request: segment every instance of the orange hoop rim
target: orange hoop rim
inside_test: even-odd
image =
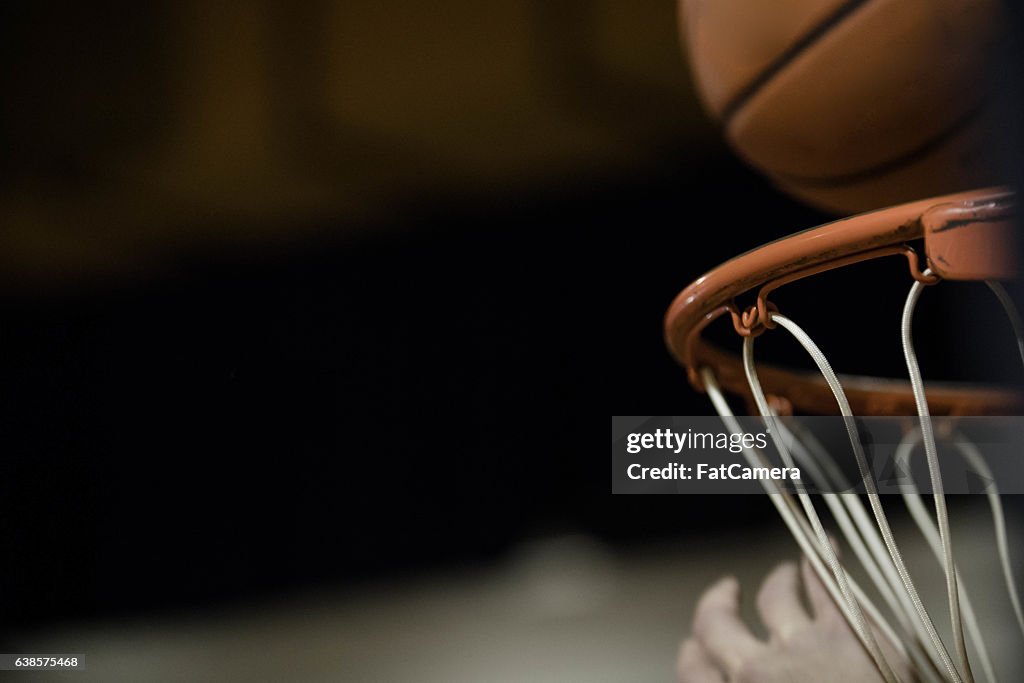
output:
[[[825,271],[884,256],[901,255],[907,258],[912,278],[930,285],[940,278],[922,271],[917,254],[908,243],[926,237],[925,216],[945,209],[961,223],[966,215],[976,221],[1005,219],[1012,207],[1013,193],[1005,188],[988,188],[916,201],[831,222],[763,245],[714,268],[681,291],[665,313],[665,340],[674,357],[685,367],[691,384],[699,391],[704,390],[700,372],[703,367],[711,368],[722,387],[731,393],[750,396],[740,357],[713,346],[701,333],[712,321],[727,315],[740,336],[756,336],[772,326],[769,312],[774,309],[766,296],[779,287]],[[976,384],[930,382],[926,392],[933,415],[988,415],[1017,414],[1024,406],[1024,397],[1018,391]],[[765,391],[802,412],[819,414],[837,411],[830,389],[819,374],[758,363],[758,374]],[[917,413],[909,381],[861,376],[840,376],[854,413],[869,415],[913,415]],[[742,311],[735,302],[737,297],[757,291],[757,304]],[[939,227],[937,231],[949,229],[951,223]],[[932,261],[926,243],[926,256]]]

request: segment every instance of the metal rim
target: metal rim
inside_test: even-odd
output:
[[[702,336],[702,331],[717,318],[730,317],[736,331],[743,336],[759,334],[770,326],[768,293],[784,284],[860,261],[898,254],[907,257],[912,277],[929,284],[937,280],[932,276],[924,275],[913,250],[906,243],[925,237],[924,214],[934,215],[936,207],[952,207],[959,215],[966,209],[983,218],[988,213],[1006,217],[1006,203],[1013,195],[1005,188],[991,188],[921,200],[828,223],[767,244],[728,261],[694,281],[675,298],[665,316],[665,338],[670,351],[687,370],[691,385],[703,392],[700,368],[711,367],[724,389],[734,394],[749,395],[740,357],[715,347]],[[1017,414],[1024,405],[1024,398],[1019,392],[990,386],[930,382],[927,390],[933,415]],[[841,378],[854,412],[866,415],[912,415],[917,413],[908,381],[869,377],[846,376]],[[805,413],[831,412],[834,403],[827,385],[818,375],[759,363],[759,375],[765,390]],[[734,301],[737,297],[757,291],[757,305],[741,310]]]

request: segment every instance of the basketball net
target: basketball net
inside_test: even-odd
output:
[[[694,337],[711,318],[728,311],[743,339],[741,362],[744,388],[767,426],[774,446],[786,467],[803,467],[816,489],[874,590],[871,596],[847,571],[803,481],[794,479],[795,493],[784,492],[773,479],[759,480],[794,539],[887,683],[901,681],[896,671],[908,668],[926,682],[974,683],[974,663],[986,681],[999,681],[978,622],[977,615],[956,564],[935,435],[924,385],[913,344],[912,323],[915,308],[925,287],[942,279],[929,269],[917,271],[904,306],[901,324],[902,344],[916,420],[897,447],[894,458],[898,466],[908,466],[915,452],[922,449],[926,458],[935,513],[930,513],[918,488],[911,482],[901,489],[902,500],[944,574],[952,647],[944,643],[907,567],[894,536],[873,473],[866,458],[847,391],[820,348],[800,326],[766,301],[765,292],[778,286],[779,279],[762,287],[757,305],[740,314],[731,302],[706,301],[706,311],[696,311],[692,328],[677,322],[688,314],[684,306],[669,313],[667,324],[673,349],[685,346],[683,355],[693,381],[705,390],[730,433],[744,432],[727,401],[719,377],[728,372],[728,364],[706,348],[693,353]],[[763,386],[754,357],[756,337],[770,327],[787,331],[808,352],[843,418],[857,468],[866,491],[867,507],[856,493],[834,493],[852,489],[834,456],[807,430],[790,424]],[[987,493],[1005,589],[1023,636],[1024,618],[1010,560],[1005,518],[998,490],[993,482]],[[992,480],[991,470],[980,450],[961,433],[941,435],[975,472]],[[995,279],[983,279],[998,299],[1011,324],[1024,362],[1024,325],[1006,289]],[[752,468],[767,466],[766,454],[752,447],[742,454]],[[906,666],[894,667],[881,644],[886,641]],[[679,295],[687,306],[700,299],[701,289]],[[828,264],[856,262],[861,251],[851,248],[853,255],[832,260]],[[807,274],[806,268],[793,277],[779,278],[785,283]],[[695,363],[700,357],[717,359],[720,363]],[[735,377],[730,375],[733,393],[738,393]],[[810,275],[829,268],[813,266]],[[876,600],[880,600],[892,618],[887,617]],[[690,287],[701,285],[713,272]],[[917,260],[909,255],[913,272]],[[786,393],[771,391],[773,399]],[[672,336],[680,328],[686,334]]]

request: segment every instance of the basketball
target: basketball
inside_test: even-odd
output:
[[[836,213],[849,214],[934,195],[1001,182],[993,157],[992,92],[982,75],[988,73],[999,40],[1000,6],[993,0],[813,0],[681,0],[680,21],[692,71],[703,105],[721,125],[728,143],[748,163],[772,179],[778,187],[804,201]]]

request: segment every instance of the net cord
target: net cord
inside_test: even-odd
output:
[[[970,683],[974,681],[967,650],[958,594],[958,581],[955,569],[951,534],[940,466],[938,460],[936,443],[922,377],[913,344],[912,325],[914,311],[924,287],[921,282],[915,280],[906,299],[901,322],[901,335],[905,360],[918,414],[932,489],[935,512],[942,548],[948,606],[953,637],[965,683]],[[923,274],[931,275],[930,269],[926,269]]]
[[[894,674],[849,586],[849,578],[823,525],[801,479],[795,479],[794,483],[798,499],[802,505],[806,516],[818,540],[819,548],[830,568],[847,607],[847,613],[853,620],[852,626],[863,642],[876,666],[888,681]],[[746,376],[759,412],[766,423],[770,436],[786,467],[792,468],[796,466],[781,434],[757,375],[753,357],[754,337],[746,337],[743,346],[743,363]]]
[[[931,619],[922,601],[897,545],[882,504],[873,475],[867,463],[853,414],[840,382],[827,359],[811,338],[794,322],[779,313],[772,313],[772,320],[792,334],[808,353],[828,384],[837,402],[844,420],[846,429],[875,520],[891,559],[900,577],[904,589],[911,601],[932,647],[939,658],[949,680],[953,683],[966,683],[954,664]]]
[[[1001,499],[990,470],[980,453],[970,443],[964,440],[969,449],[964,453],[965,457],[973,458],[975,453],[979,473],[993,481],[988,494],[993,516],[998,552],[1008,592],[1019,628],[1024,636],[1024,614],[1014,578]],[[1024,323],[1017,308],[1005,287],[996,281],[985,282],[1001,304],[1012,327],[1021,359],[1024,364]]]
[[[833,577],[824,564],[820,555],[821,551],[810,527],[800,515],[799,510],[790,496],[780,490],[774,480],[762,479],[760,483],[816,575],[853,628],[854,621]],[[702,381],[713,405],[729,431],[734,434],[739,434],[743,431],[725,397],[712,370],[706,367],[701,370]],[[896,633],[884,616],[851,577],[849,583],[860,604],[885,637],[893,643],[901,655],[906,655],[902,644]],[[761,455],[753,449],[743,448],[743,454],[749,465],[760,467],[767,464]],[[889,666],[889,677],[882,673],[887,682],[902,683]],[[867,648],[862,635],[854,630],[858,640]]]
[[[904,636],[907,651],[919,675],[930,683],[942,680],[938,673],[942,663],[935,654],[923,646],[927,639],[927,635],[908,597],[902,588],[899,577],[883,543],[857,493],[831,493],[827,491],[849,491],[852,486],[835,461],[820,442],[807,430],[795,424],[793,431],[782,420],[776,424],[792,443],[794,459],[807,469],[816,487],[820,490],[844,536],[875,586],[898,621]]]
[[[937,527],[923,502],[916,485],[912,479],[901,485],[901,496],[912,518],[926,540],[940,566],[944,563],[941,541]],[[959,595],[968,637],[974,645],[983,670],[988,680],[994,683],[999,681],[986,646],[966,586],[962,584],[962,578],[957,567],[958,578],[961,582]],[[894,462],[897,470],[910,471],[910,462],[914,449],[921,441],[921,433],[919,429],[913,429],[906,433],[894,453]],[[958,446],[961,453],[973,465],[972,458]]]

